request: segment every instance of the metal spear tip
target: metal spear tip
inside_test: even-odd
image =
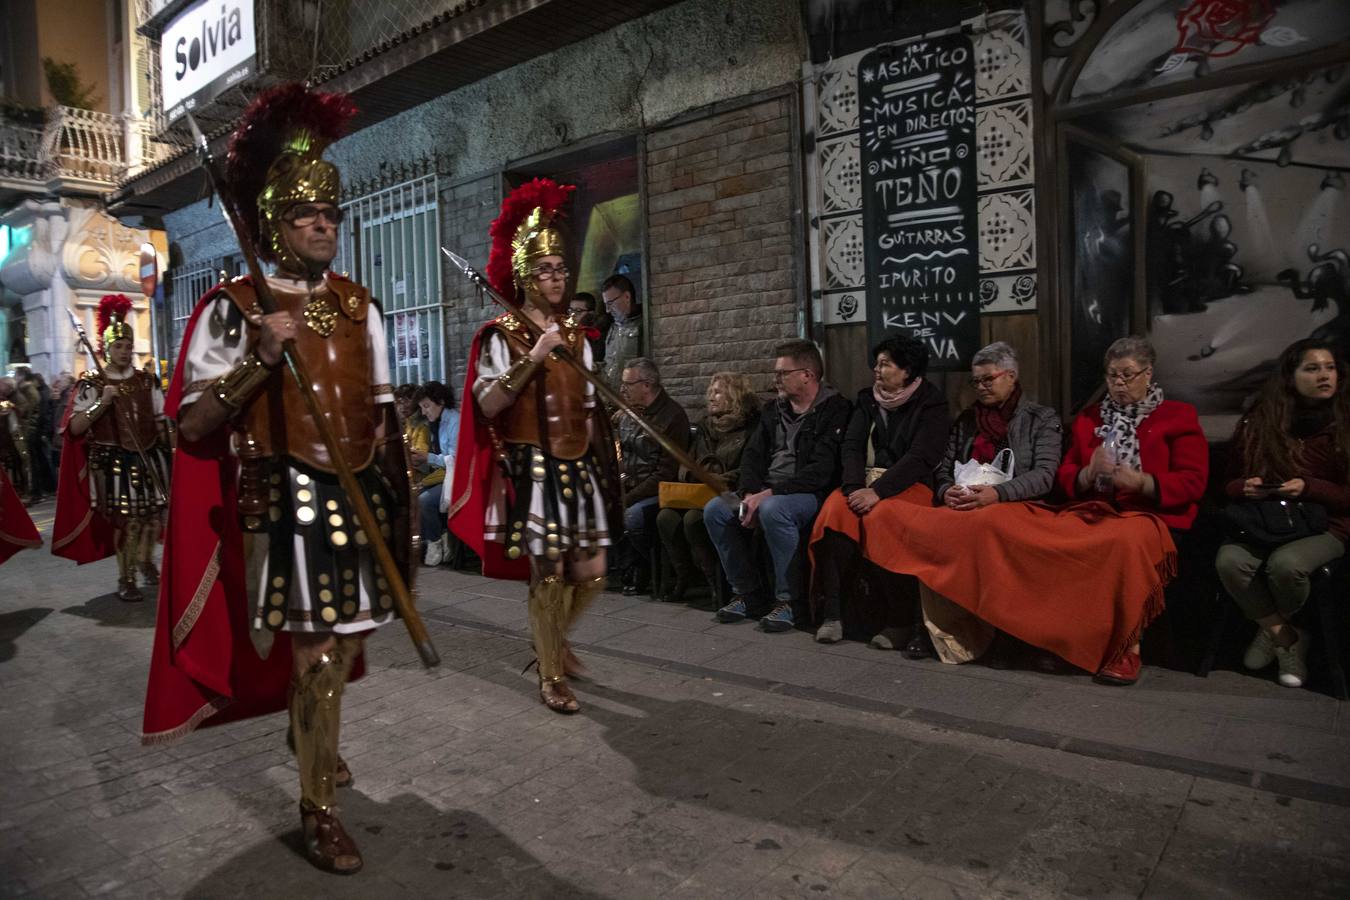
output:
[[[195,119],[190,112],[185,114],[191,132],[193,136],[193,143],[204,151],[208,150],[209,146],[207,139],[195,121]]]
[[[446,247],[441,247],[441,250],[461,272],[466,272],[469,268],[468,261],[461,257]]]

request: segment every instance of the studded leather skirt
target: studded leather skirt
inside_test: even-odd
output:
[[[158,446],[147,449],[144,455],[118,446],[90,443],[88,461],[93,492],[93,501],[97,511],[116,526],[127,518],[140,518],[158,513],[165,505],[165,498],[161,496],[147,465],[153,467],[166,491],[170,483],[170,468],[168,454]]]
[[[605,510],[604,493],[618,488],[607,483],[590,451],[577,460],[558,459],[529,444],[508,445],[499,480],[505,503],[490,505],[485,530],[485,539],[503,544],[507,558],[515,559],[525,555],[554,560],[575,550],[593,552],[612,543]]]
[[[268,501],[266,516],[248,516],[243,518],[251,593],[256,612],[254,626],[283,631],[352,633],[376,627],[393,619],[394,604],[388,581],[377,565],[366,534],[358,525],[354,511],[335,475],[311,469],[291,460],[271,462],[265,475]],[[390,536],[394,492],[374,465],[355,473],[387,540]]]

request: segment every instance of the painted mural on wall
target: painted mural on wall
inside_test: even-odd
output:
[[[1289,343],[1312,335],[1337,341],[1350,359],[1350,210],[1345,184],[1350,168],[1350,62],[1346,64],[1154,100],[1096,114],[1073,124],[1137,156],[1145,203],[1132,220],[1143,231],[1146,322],[1132,322],[1133,330],[1147,330],[1159,353],[1156,376],[1169,396],[1195,404],[1210,440],[1225,440],[1269,373],[1278,354]],[[1350,4],[1331,0],[1144,0],[1122,15],[1086,63],[1071,95],[1096,99],[1175,79],[1177,70],[1200,76],[1217,66],[1289,57],[1350,35]],[[1127,219],[1128,193],[1120,207],[1103,190],[1100,162],[1086,165],[1071,152],[1068,159],[1076,240],[1072,265],[1089,260],[1092,273],[1073,270],[1072,325],[1073,400],[1081,402],[1079,387],[1100,374],[1100,359],[1089,359],[1092,335],[1079,333],[1079,317],[1104,297],[1104,287],[1130,277],[1111,244],[1090,229],[1115,216]],[[1102,252],[1092,260],[1083,251],[1095,244]],[[1119,308],[1129,308],[1129,299],[1115,298]]]

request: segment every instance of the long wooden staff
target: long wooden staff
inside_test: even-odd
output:
[[[568,352],[565,348],[559,347],[552,350],[552,355],[570,365],[591,384],[605,401],[631,417],[633,421],[697,479],[721,497],[735,511],[740,501],[729,489],[724,479],[709,470],[649,423],[620,397],[605,381],[585,366],[584,362]],[[498,293],[488,282],[461,257],[442,246],[442,251],[462,274],[518,319],[536,340],[542,335],[543,329],[526,315],[519,305]]]
[[[145,449],[141,446],[140,441],[134,427],[129,434],[134,446],[158,493],[162,502],[167,504],[168,498],[168,492],[163,484],[158,471],[148,458]],[[72,325],[78,337],[91,359],[98,375],[104,383],[108,383],[106,378],[105,371],[80,321],[73,311],[67,308]],[[135,417],[134,406],[131,414]]]
[[[284,360],[334,465],[340,485],[354,506],[358,521],[390,586],[394,602],[424,666],[430,668],[438,665],[440,661],[423,621],[413,605],[411,595],[380,530],[380,525],[350,467],[340,450],[327,418],[320,406],[303,360],[298,353],[292,338],[282,343]],[[207,141],[189,113],[187,117],[196,143],[198,156],[246,261],[258,303],[265,315],[276,312],[279,307],[270,289],[253,248],[245,238],[232,198],[220,187]]]

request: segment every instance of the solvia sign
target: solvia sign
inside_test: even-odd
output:
[[[253,0],[201,0],[185,10],[166,27],[161,37],[161,80],[164,110],[167,121],[173,121],[253,74],[256,57],[256,43]]]

